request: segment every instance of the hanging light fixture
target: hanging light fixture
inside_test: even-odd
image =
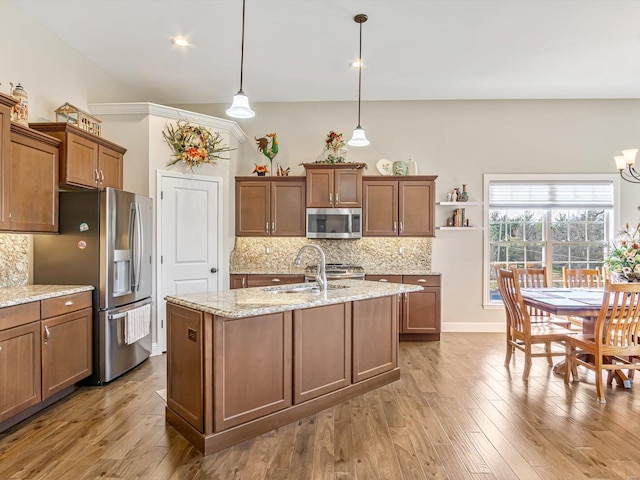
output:
[[[354,17],[354,21],[359,24],[359,49],[358,70],[359,74],[358,91],[358,122],[356,127],[353,131],[352,138],[348,141],[348,145],[353,146],[366,146],[370,144],[369,140],[366,138],[365,131],[361,126],[360,122],[361,104],[361,81],[363,61],[362,60],[362,24],[367,21],[368,17],[364,14],[359,14]]]
[[[241,54],[240,83],[240,88],[237,94],[234,95],[232,104],[226,111],[227,115],[234,118],[251,118],[255,116],[255,112],[250,107],[248,98],[243,90],[243,70],[244,48],[244,37],[245,15],[245,0],[243,0],[242,7],[242,31]]]
[[[629,149],[621,151],[622,155],[615,156],[614,159],[618,170],[622,179],[631,183],[640,183],[640,173],[635,168],[635,160],[638,149]]]

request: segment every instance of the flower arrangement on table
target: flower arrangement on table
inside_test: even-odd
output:
[[[640,280],[640,224],[634,229],[630,229],[627,223],[626,227],[617,234],[616,239],[609,250],[608,257],[604,259],[604,264],[610,272],[629,281]]]
[[[193,171],[193,167],[198,167],[204,164],[216,165],[218,160],[227,160],[230,158],[220,155],[235,149],[223,145],[224,140],[220,136],[218,132],[213,133],[207,128],[203,126],[193,124],[185,120],[177,120],[175,127],[169,123],[162,132],[164,139],[171,149],[175,158],[167,164],[170,166],[182,161],[184,170]]]
[[[327,135],[325,141],[325,157],[326,163],[344,163],[345,159],[346,149],[344,149],[345,143],[342,133],[337,133],[331,130]]]

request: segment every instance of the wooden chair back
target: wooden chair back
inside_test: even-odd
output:
[[[546,267],[540,268],[516,268],[515,272],[518,278],[520,288],[543,288],[548,287],[548,280]],[[549,313],[532,307],[528,307],[527,310],[530,316],[537,317],[550,317]]]
[[[546,266],[541,268],[518,268],[515,270],[518,277],[519,285],[522,288],[543,288],[548,287],[548,280]]]
[[[569,269],[563,266],[563,282],[565,288],[592,288],[596,287],[598,288],[602,286],[602,281],[600,269]]]
[[[504,304],[508,323],[506,327],[526,335],[530,333],[531,328],[530,317],[521,295],[518,276],[514,269],[508,270],[501,268],[496,268],[496,275],[498,283],[498,288]]]
[[[599,313],[595,328],[595,341],[596,355],[612,356],[635,356],[640,355],[640,283],[611,283],[606,280],[602,307]]]

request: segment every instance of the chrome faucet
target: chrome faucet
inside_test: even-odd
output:
[[[326,259],[325,255],[323,251],[318,245],[314,244],[304,244],[300,249],[294,261],[294,264],[299,267],[301,265],[301,261],[302,255],[305,249],[310,248],[316,250],[320,255],[320,262],[317,267],[316,272],[316,281],[321,291],[326,291],[327,287],[326,270]]]

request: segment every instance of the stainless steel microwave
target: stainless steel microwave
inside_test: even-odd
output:
[[[306,208],[306,238],[343,239],[362,238],[362,208]]]

